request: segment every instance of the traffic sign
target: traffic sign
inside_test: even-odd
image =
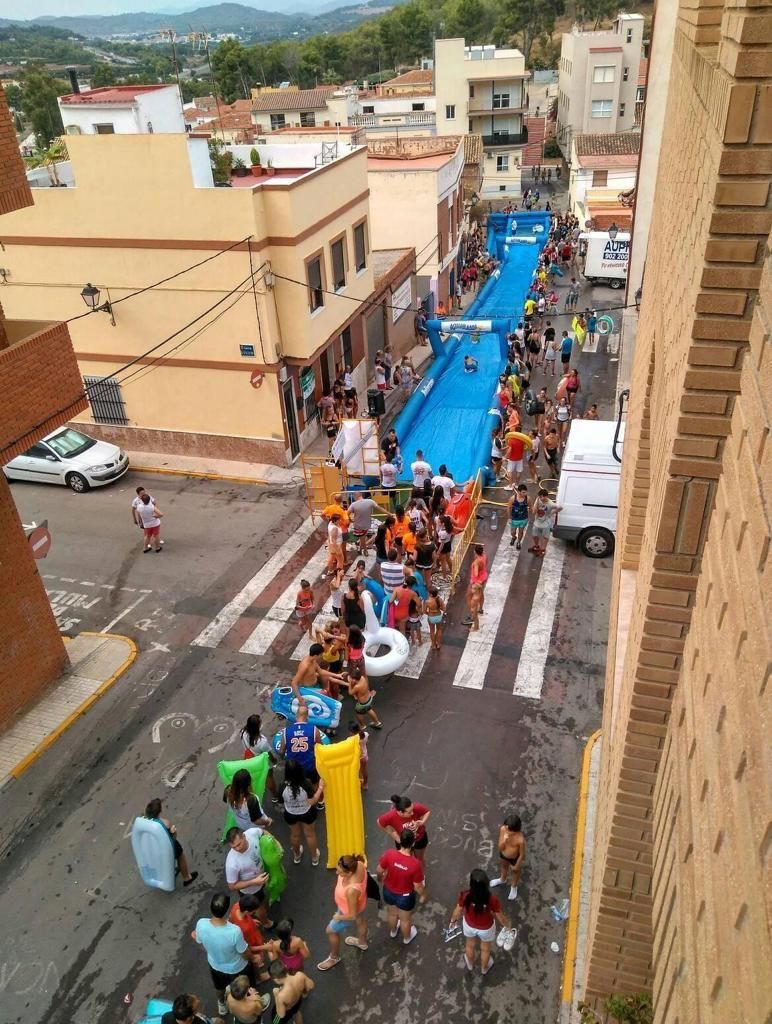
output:
[[[261,371],[256,369],[251,374],[250,379],[250,383],[252,387],[256,389],[260,388],[262,384],[264,379],[264,375]]]
[[[51,534],[47,527],[46,523],[34,528],[28,535],[28,539],[34,559],[40,559],[45,558],[51,548],[52,540]]]

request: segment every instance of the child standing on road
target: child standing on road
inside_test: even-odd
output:
[[[483,594],[483,587],[478,583],[474,583],[469,588],[467,596],[467,603],[469,614],[469,619],[468,624],[470,628],[470,632],[479,631],[479,615],[482,610]]]
[[[429,588],[429,595],[424,604],[424,610],[427,616],[430,639],[432,649],[439,650],[442,642],[443,622],[445,607],[443,599],[439,595],[439,590],[435,587]]]
[[[498,841],[498,846],[500,862],[500,877],[491,882],[491,888],[504,885],[511,881],[508,899],[512,900],[516,899],[518,885],[526,852],[526,841],[522,831],[522,826],[520,817],[516,815],[508,815],[501,826]]]
[[[308,632],[308,636],[312,638],[312,633],[313,613],[315,605],[314,593],[308,580],[303,579],[296,598],[295,614],[303,630]]]
[[[348,673],[349,693],[355,700],[354,709],[359,726],[364,730],[368,717],[372,723],[372,728],[380,730],[383,725],[373,707],[376,691],[370,689],[367,676],[356,666]]]

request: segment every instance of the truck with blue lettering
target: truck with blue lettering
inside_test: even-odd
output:
[[[592,284],[606,284],[615,289],[622,288],[626,282],[629,257],[630,241],[629,233],[618,231],[613,239],[607,231],[592,231],[579,234],[579,258],[585,279]]]

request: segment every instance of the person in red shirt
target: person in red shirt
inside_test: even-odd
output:
[[[387,906],[387,916],[391,937],[395,939],[401,930],[403,944],[408,945],[417,936],[417,930],[412,921],[412,916],[418,897],[421,903],[426,903],[425,879],[423,865],[412,853],[416,835],[408,828],[403,828],[400,834],[397,850],[386,850],[379,860],[377,870],[378,881],[383,884],[383,899]]]
[[[523,458],[526,448],[530,449],[532,445],[530,438],[516,430],[510,430],[505,435],[504,439],[507,445],[507,469],[510,482],[510,489],[515,490],[517,485],[520,481],[523,470]]]
[[[490,948],[496,937],[496,921],[503,928],[510,928],[509,921],[502,912],[498,898],[491,892],[489,878],[483,870],[475,869],[470,873],[469,888],[461,892],[451,917],[451,926],[461,918],[465,944],[464,960],[467,969],[473,971],[477,940],[480,942],[480,961],[482,975],[488,974],[494,963]]]
[[[233,904],[230,913],[230,921],[239,927],[248,946],[247,955],[257,971],[260,982],[269,980],[269,976],[264,967],[264,959],[261,951],[264,946],[264,938],[259,925],[258,912],[263,901],[257,894],[242,894],[237,902]]]
[[[398,849],[402,830],[406,828],[413,832],[415,836],[415,842],[413,846],[413,855],[423,863],[428,840],[425,826],[431,812],[426,806],[412,801],[406,796],[394,795],[390,798],[394,807],[382,815],[377,820],[378,826],[393,838]]]

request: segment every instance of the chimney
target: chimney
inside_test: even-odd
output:
[[[72,92],[74,94],[80,94],[80,89],[77,77],[76,69],[73,67],[67,67],[67,71],[70,81]]]

